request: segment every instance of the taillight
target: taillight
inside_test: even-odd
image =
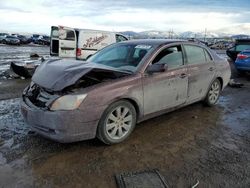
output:
[[[77,48],[76,55],[77,56],[81,56],[81,48]]]
[[[237,58],[243,60],[241,59],[245,59],[249,57],[249,56],[243,54],[239,54],[238,53]]]

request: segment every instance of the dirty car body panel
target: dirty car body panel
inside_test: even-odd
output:
[[[134,107],[136,111],[136,121],[140,122],[144,120],[203,99],[204,99],[211,83],[217,78],[221,80],[222,90],[227,84],[231,74],[228,62],[222,59],[205,47],[187,41],[171,40],[136,40],[123,42],[109,46],[100,51],[86,62],[71,60],[57,60],[45,62],[38,67],[32,78],[31,84],[24,90],[21,105],[21,111],[25,120],[31,127],[34,130],[45,137],[61,142],[71,142],[95,138],[100,120],[107,108],[112,104],[120,100],[125,100],[131,103]],[[206,50],[210,57],[202,66],[198,63],[192,66],[188,62],[188,55],[185,45],[194,45],[202,50]],[[82,97],[77,107],[73,109],[54,109],[55,104],[59,103],[61,98],[69,96],[75,98]],[[148,68],[154,64],[162,65],[167,68],[165,70],[151,73]],[[105,56],[106,52],[114,53],[125,59],[118,60],[109,60],[109,56]],[[124,54],[127,49],[129,55],[125,57]],[[102,59],[98,59],[99,55],[103,53]],[[118,67],[120,61],[123,66]]]

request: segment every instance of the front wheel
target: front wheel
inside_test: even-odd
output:
[[[121,100],[114,103],[109,106],[104,112],[99,122],[97,132],[97,137],[104,143],[109,145],[119,143],[123,141],[130,135],[134,128],[136,123],[136,111],[133,105],[129,102],[125,100]]]
[[[211,85],[204,101],[206,105],[211,106],[215,105],[219,98],[221,91],[221,84],[219,80],[217,78]]]

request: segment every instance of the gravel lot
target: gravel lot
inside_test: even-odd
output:
[[[171,187],[190,187],[199,180],[199,187],[250,187],[250,102],[249,98],[250,88],[249,78],[243,77],[236,79],[244,84],[244,88],[234,88],[226,87],[217,105],[211,108],[204,107],[200,102],[176,111],[144,122],[139,124],[128,140],[118,145],[106,146],[96,139],[69,144],[60,144],[43,138],[29,131],[28,126],[24,123],[19,111],[19,98],[0,100],[0,187],[110,187],[116,187],[114,176],[117,173],[142,170],[154,168],[158,168]],[[1,92],[0,99],[10,98],[19,96],[22,89],[30,80],[13,80],[11,81],[0,81]],[[12,94],[4,97],[4,93],[9,93],[9,85],[16,89]]]

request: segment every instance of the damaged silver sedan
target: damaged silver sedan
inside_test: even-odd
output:
[[[204,46],[199,45],[191,42],[174,40],[135,40],[114,44],[105,48],[94,55],[85,62],[73,60],[52,60],[42,63],[37,69],[32,78],[31,84],[24,90],[21,105],[21,111],[24,118],[34,131],[43,136],[61,142],[72,142],[89,139],[97,137],[106,144],[113,144],[121,142],[129,136],[137,123],[198,101],[202,101],[209,106],[214,105],[217,101],[221,92],[228,83],[231,73],[228,62],[218,56],[212,51]]]

